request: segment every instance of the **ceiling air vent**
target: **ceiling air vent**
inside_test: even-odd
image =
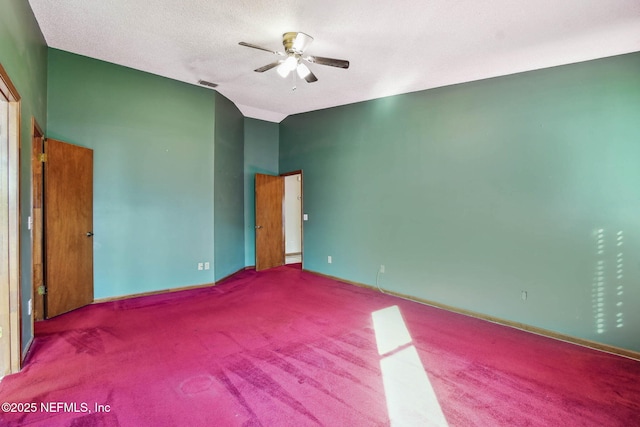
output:
[[[202,80],[199,80],[198,83],[204,86],[211,87],[211,88],[215,88],[219,85],[214,83]]]

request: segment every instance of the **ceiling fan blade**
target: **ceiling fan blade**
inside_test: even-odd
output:
[[[253,71],[261,73],[269,70],[280,65],[283,61],[281,60],[279,61],[277,61],[264,66],[256,69]]]
[[[345,60],[315,56],[309,56],[302,58],[309,62],[314,63],[321,65],[326,65],[345,69],[349,68],[349,61]]]
[[[309,74],[304,77],[304,78],[308,83],[312,83],[318,81],[317,77],[312,73],[314,72],[309,71]]]
[[[239,45],[247,47],[265,51],[268,52],[281,56],[285,56],[285,53],[276,51],[256,45],[249,43],[243,42],[239,42]]]

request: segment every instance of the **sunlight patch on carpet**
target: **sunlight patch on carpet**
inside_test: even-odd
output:
[[[372,317],[378,350],[381,357],[380,363],[389,417],[392,426],[422,425],[429,426],[447,427],[448,425],[430,381],[412,341],[398,306],[392,306],[387,308],[373,312]]]
[[[398,306],[394,305],[374,312],[372,314],[377,346],[379,355],[383,356],[406,345],[411,343],[412,339],[408,331],[404,322]]]

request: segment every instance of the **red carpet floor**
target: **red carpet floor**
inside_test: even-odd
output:
[[[215,287],[92,305],[36,325],[36,338],[23,371],[0,382],[0,402],[11,402],[16,412],[0,412],[0,426],[364,426],[389,425],[510,426],[640,426],[640,362],[568,344],[312,275],[287,266],[264,272],[246,271]],[[373,321],[372,313],[385,314]]]

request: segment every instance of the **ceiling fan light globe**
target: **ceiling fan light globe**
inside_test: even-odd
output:
[[[280,76],[284,78],[288,76],[290,72],[294,70],[298,64],[298,60],[293,56],[289,56],[279,67],[278,65],[277,71]]]
[[[282,64],[277,67],[276,70],[279,75],[283,78],[286,78],[289,74],[290,73],[290,69],[288,67],[287,68],[283,62]]]
[[[289,56],[285,61],[283,64],[288,70],[289,71],[293,71],[296,67],[298,63],[298,62],[297,58],[293,56]]]
[[[308,67],[304,64],[300,63],[297,67],[297,72],[298,76],[302,79],[306,78],[310,73],[310,71]]]

